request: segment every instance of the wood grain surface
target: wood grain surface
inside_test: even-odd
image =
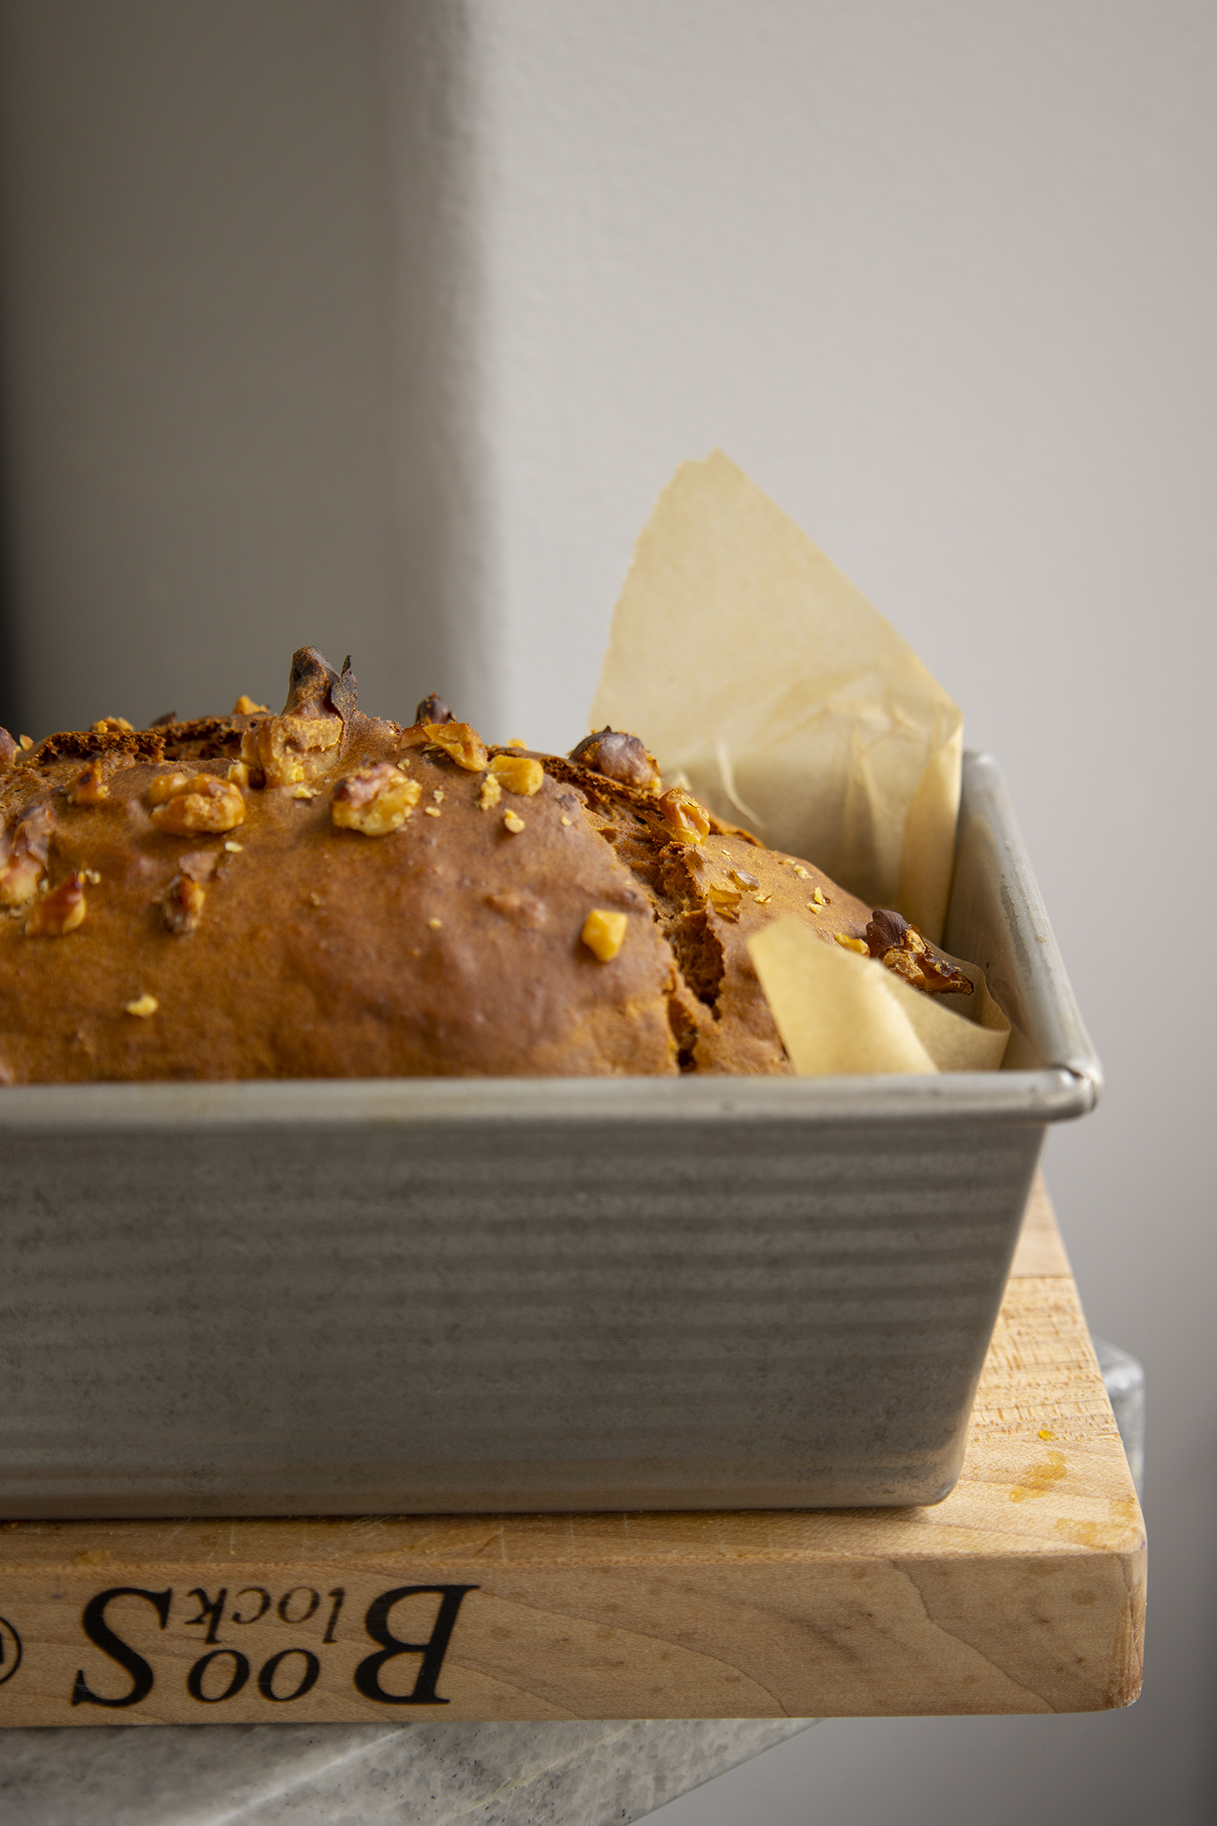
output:
[[[953,1494],[937,1507],[859,1511],[424,1517],[296,1520],[5,1523],[0,1530],[0,1723],[13,1725],[358,1721],[362,1720],[746,1717],[1091,1711],[1130,1704],[1140,1688],[1145,1550],[1141,1513],[1047,1196],[1034,1196],[977,1396],[964,1472]]]

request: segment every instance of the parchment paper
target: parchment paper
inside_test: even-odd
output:
[[[974,984],[974,995],[965,999],[930,996],[910,987],[880,963],[827,943],[791,915],[784,915],[748,941],[748,949],[795,1071],[801,1076],[864,1073],[923,1073],[998,1070],[1011,1033],[1009,1022],[989,994],[982,970],[962,960],[954,960]]]
[[[934,942],[941,934],[950,882],[960,787],[962,719],[958,708],[899,635],[799,527],[721,452],[680,466],[639,538],[614,621],[591,721],[640,734],[669,778],[679,775],[723,818],[747,825],[773,847],[810,859],[871,906],[896,908]],[[1011,1031],[977,967],[956,959],[975,986],[971,998],[939,998],[915,991],[881,964],[829,943],[788,915],[749,941],[750,954],[796,1072],[809,1075],[997,1070]]]
[[[592,718],[641,735],[667,775],[683,771],[695,793],[719,814],[751,828],[769,844],[813,861],[872,906],[895,907],[934,941],[940,936],[947,901],[959,796],[962,720],[958,709],[899,635],[800,528],[720,451],[703,461],[683,463],[665,489],[640,537],[616,612]]]

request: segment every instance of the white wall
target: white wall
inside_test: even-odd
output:
[[[1214,1452],[1216,1420],[1210,1034],[1214,977],[1185,936],[1214,891],[1213,748],[1215,393],[1214,109],[1217,15],[1199,4],[795,4],[791,1],[501,0],[480,11],[495,509],[512,726],[564,739],[576,731],[632,533],[676,460],[721,442],[882,606],[966,709],[970,739],[1002,758],[1080,998],[1111,1077],[1102,1112],[1050,1144],[1048,1166],[1094,1328],[1144,1357],[1149,1373],[1150,1617],[1146,1696],[1130,1714],[1096,1718],[828,1724],[665,1812],[672,1826],[748,1820],[867,1826],[874,1822],[1197,1822],[1213,1817]]]
[[[679,459],[721,443],[808,528],[913,642],[1005,765],[1061,941],[1111,1081],[1102,1111],[1051,1143],[1048,1166],[1094,1329],[1143,1356],[1150,1375],[1151,1610],[1146,1695],[1132,1713],[1090,1718],[830,1723],[667,1811],[671,1826],[742,1820],[820,1825],[1199,1822],[1211,1817],[1217,1400],[1208,1038],[1215,1012],[1205,919],[1213,896],[1212,740],[1215,246],[1217,15],[1198,0],[941,0],[330,0],[8,0],[5,229],[11,529],[32,732],[115,709],[136,716],[274,690],[298,636],[353,650],[376,707],[399,712],[434,683],[495,733],[566,743],[580,732],[612,601],[651,498]]]

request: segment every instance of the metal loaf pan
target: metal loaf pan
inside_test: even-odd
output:
[[[0,1246],[0,1514],[30,1517],[846,1506],[931,1503],[948,1494],[959,1472],[969,1411],[1047,1125],[1093,1107],[1101,1079],[993,761],[967,756],[947,948],[981,964],[1014,1023],[1011,1068],[997,1074],[833,1079],[389,1080],[12,1087],[0,1093],[3,1198]]]

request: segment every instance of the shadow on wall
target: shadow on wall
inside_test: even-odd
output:
[[[221,0],[175,7],[142,0],[0,0],[0,274],[9,585],[0,702],[34,737],[116,713],[140,723],[172,708],[183,716],[227,709],[241,691],[280,704],[292,649],[310,642],[339,659],[350,650],[369,709],[402,718],[428,689],[491,724],[496,673],[482,609],[487,544],[479,495],[476,212],[471,187],[463,0]]]
[[[8,509],[10,496],[6,476],[0,466],[0,727],[8,729],[15,735],[20,734],[20,678],[18,668],[16,594],[11,562],[12,546]]]

